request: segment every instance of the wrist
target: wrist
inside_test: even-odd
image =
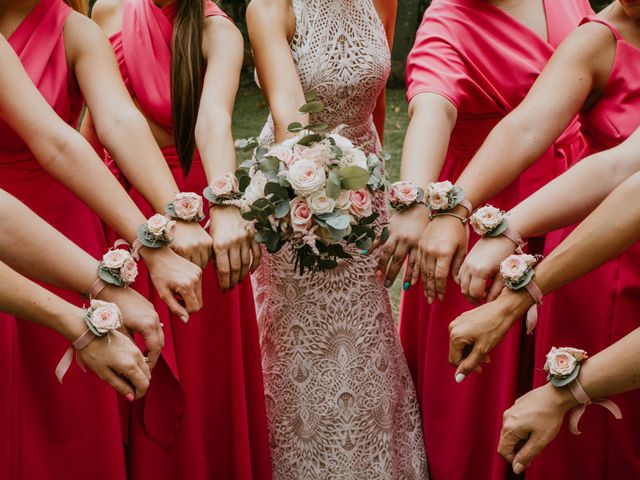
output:
[[[535,303],[530,294],[525,290],[513,290],[509,288],[504,288],[497,300],[508,313],[514,322],[526,313],[529,309]]]
[[[567,386],[557,387],[549,383],[548,383],[539,388],[544,390],[546,396],[549,400],[552,406],[564,416],[567,412],[579,404],[572,394]]]
[[[86,330],[86,326],[84,320],[85,310],[70,304],[65,304],[64,307],[57,311],[53,316],[55,319],[56,330],[68,340],[72,343],[79,338]]]

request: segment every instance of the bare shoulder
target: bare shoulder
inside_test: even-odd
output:
[[[240,51],[242,55],[244,51],[244,41],[241,33],[237,27],[227,17],[219,16],[210,16],[205,18],[205,22],[203,36],[203,54],[206,59],[212,51],[220,50],[219,46],[224,46],[224,50],[236,53]]]
[[[86,55],[102,55],[108,52],[112,53],[109,42],[101,28],[91,19],[81,14],[74,11],[69,16],[65,24],[64,31],[65,48],[68,62],[71,65],[75,65],[76,61]]]
[[[284,27],[288,30],[295,26],[295,17],[291,0],[251,0],[247,8],[247,22],[250,28],[252,26],[277,28],[279,26]]]
[[[608,27],[598,22],[589,22],[580,26],[568,35],[557,50],[564,56],[569,56],[582,59],[588,59],[593,56],[605,54],[615,48],[616,41],[614,35]]]
[[[112,35],[121,30],[122,18],[122,12],[123,4],[122,0],[97,0],[92,10],[91,17],[101,28],[108,36]]]

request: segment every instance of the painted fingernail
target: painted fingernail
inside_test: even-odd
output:
[[[409,289],[411,285],[411,283],[409,281],[405,281],[403,284],[403,290],[405,290],[405,291]]]
[[[189,320],[189,317],[186,315],[180,317],[182,321],[186,324]]]
[[[519,463],[516,463],[513,467],[513,469],[514,473],[518,475],[522,473],[525,469],[525,466]]]
[[[132,393],[128,393],[126,396],[126,399],[131,402],[135,401],[134,400],[134,395]]]
[[[368,250],[365,249],[364,248],[361,252],[362,255],[366,255],[368,254]]]
[[[455,375],[455,379],[456,383],[461,383],[466,377],[467,376],[463,373],[458,373]]]
[[[392,283],[390,280],[385,280],[384,285],[387,288],[391,287]]]

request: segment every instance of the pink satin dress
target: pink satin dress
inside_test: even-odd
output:
[[[259,344],[254,304],[250,283],[246,281],[227,294],[221,294],[213,267],[209,265],[203,273],[202,285],[204,305],[201,311],[191,315],[187,325],[171,314],[152,286],[145,270],[137,279],[134,287],[152,301],[164,325],[166,344],[145,398],[133,405],[130,413],[128,437],[128,479],[174,480],[178,478],[199,479],[270,479],[271,473]],[[170,88],[171,42],[176,3],[161,9],[150,0],[124,0],[122,31],[110,37],[122,75],[132,95],[145,115],[168,132],[172,131]],[[203,192],[207,182],[201,159],[196,155],[188,176],[183,175],[175,147],[169,146],[161,149],[181,191]],[[147,216],[155,212],[135,188],[129,188],[132,198]],[[205,16],[225,14],[208,0],[205,5]]]
[[[434,0],[425,14],[407,64],[408,100],[422,93],[435,93],[449,100],[458,110],[457,122],[452,133],[441,179],[456,180],[493,127],[520,103],[558,45],[578,24],[582,17],[593,12],[586,0],[544,1],[547,24],[548,42],[489,2],[481,0]],[[400,335],[416,385],[421,408],[431,476],[435,480],[490,480],[506,478],[509,466],[496,452],[503,413],[519,395],[531,388],[533,339],[524,335],[523,329],[513,329],[492,354],[492,364],[480,375],[472,375],[459,385],[454,381],[454,369],[448,365],[448,326],[457,316],[473,307],[460,293],[459,287],[450,280],[444,301],[428,305],[421,284],[411,287],[403,296],[400,317]],[[493,205],[506,210],[564,171],[573,158],[581,156],[585,146],[577,122],[572,122],[564,133],[533,167],[524,172],[518,181],[489,201]],[[478,239],[472,234],[472,244]]]
[[[546,354],[552,346],[573,346],[584,349],[592,356],[640,326],[640,244],[636,244],[620,256],[587,275],[545,298],[541,311],[541,318],[536,334],[535,363],[536,367],[534,379],[535,387],[546,383],[546,374],[541,370]],[[622,408],[623,420],[615,420],[605,409],[589,407],[580,422],[581,435],[577,437],[571,434],[565,425],[556,438],[533,463],[527,473],[527,478],[544,480],[549,478],[640,479],[640,409],[640,390],[611,398]],[[597,103],[581,113],[582,130],[592,152],[609,149],[624,141],[640,124],[640,49],[625,41],[616,27],[600,17],[587,17],[584,22],[597,22],[609,29],[616,40],[616,56],[607,85]],[[561,238],[565,238],[573,229],[568,227],[561,232]]]
[[[11,479],[48,480],[79,478],[102,480],[125,479],[124,452],[122,446],[117,397],[114,390],[92,373],[84,373],[74,364],[60,385],[54,374],[54,368],[69,345],[68,341],[53,331],[24,320],[19,320],[3,315],[0,340],[0,354],[8,359],[2,363],[3,379],[7,368],[11,369],[9,382],[2,382],[0,397],[0,476]],[[44,219],[94,257],[101,255],[107,248],[100,219],[69,190],[43,170],[21,138],[0,119],[0,187],[18,198]],[[8,39],[30,77],[46,100],[63,120],[75,127],[81,110],[82,99],[77,85],[67,63],[63,38],[63,29],[71,10],[62,0],[41,0]],[[66,293],[52,288],[55,293],[79,306],[84,303],[77,294]],[[9,418],[10,427],[5,429],[5,418]]]

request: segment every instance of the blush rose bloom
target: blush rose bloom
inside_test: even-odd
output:
[[[287,147],[280,145],[276,145],[267,152],[266,156],[276,157],[276,158],[284,163],[288,166],[292,165],[300,159],[298,155],[289,147]]]
[[[244,193],[244,200],[247,205],[251,205],[257,200],[264,197],[264,188],[268,182],[267,178],[262,171],[258,170],[251,178],[250,184],[247,187]]]
[[[326,180],[326,174],[324,168],[315,164],[312,160],[300,160],[293,165],[289,170],[288,175],[288,179],[291,185],[298,195],[308,196],[324,188]]]
[[[347,190],[341,190],[336,201],[336,207],[341,210],[349,210],[351,203],[349,196],[349,191]]]
[[[137,264],[134,259],[130,255],[130,257],[126,259],[121,269],[120,274],[122,281],[127,284],[130,284],[134,282],[138,274]]]
[[[349,151],[344,153],[342,160],[346,165],[355,166],[368,170],[367,161],[367,157],[363,151],[355,148]]]
[[[415,185],[410,182],[397,182],[392,185],[389,194],[390,201],[394,204],[405,205],[410,205],[414,203],[417,199],[418,195],[418,189]]]
[[[536,262],[536,258],[532,255],[525,254],[521,255],[512,255],[506,258],[500,265],[500,271],[505,280],[516,282],[522,278],[530,267]]]
[[[311,226],[313,221],[311,208],[310,208],[305,199],[298,197],[291,201],[290,206],[290,210],[291,225],[294,231],[303,232],[307,232]]]
[[[178,218],[189,221],[203,217],[203,205],[202,198],[198,194],[190,192],[185,192],[183,193],[178,193],[173,203],[175,212]]]
[[[230,194],[239,192],[239,185],[238,181],[236,177],[233,173],[227,173],[214,179],[210,186],[213,195],[218,196],[225,196]]]
[[[372,199],[370,192],[365,189],[355,190],[349,191],[350,208],[349,209],[350,213],[359,217],[367,217],[373,214]]]
[[[91,310],[90,321],[97,331],[102,334],[106,334],[108,331],[120,328],[122,324],[122,320],[121,313],[116,304],[92,299],[90,307]]]
[[[309,206],[314,214],[324,214],[333,212],[336,205],[335,200],[327,196],[324,191],[320,191],[308,197],[307,200]]]
[[[354,148],[353,144],[350,140],[343,136],[335,133],[327,135],[332,139],[337,147],[344,151],[350,150]]]
[[[446,210],[448,206],[449,202],[448,195],[441,192],[430,192],[429,197],[429,205],[431,209],[436,210]]]
[[[504,211],[490,205],[487,205],[476,210],[470,218],[470,223],[475,232],[479,235],[483,235],[496,229],[504,219]]]
[[[568,376],[574,371],[576,364],[587,358],[587,353],[582,350],[567,347],[561,348],[552,347],[551,351],[547,354],[544,368],[550,375],[564,377]]]
[[[115,249],[109,251],[105,253],[102,259],[102,263],[105,268],[115,270],[120,269],[124,264],[127,259],[131,258],[130,253],[125,250],[119,249]]]

